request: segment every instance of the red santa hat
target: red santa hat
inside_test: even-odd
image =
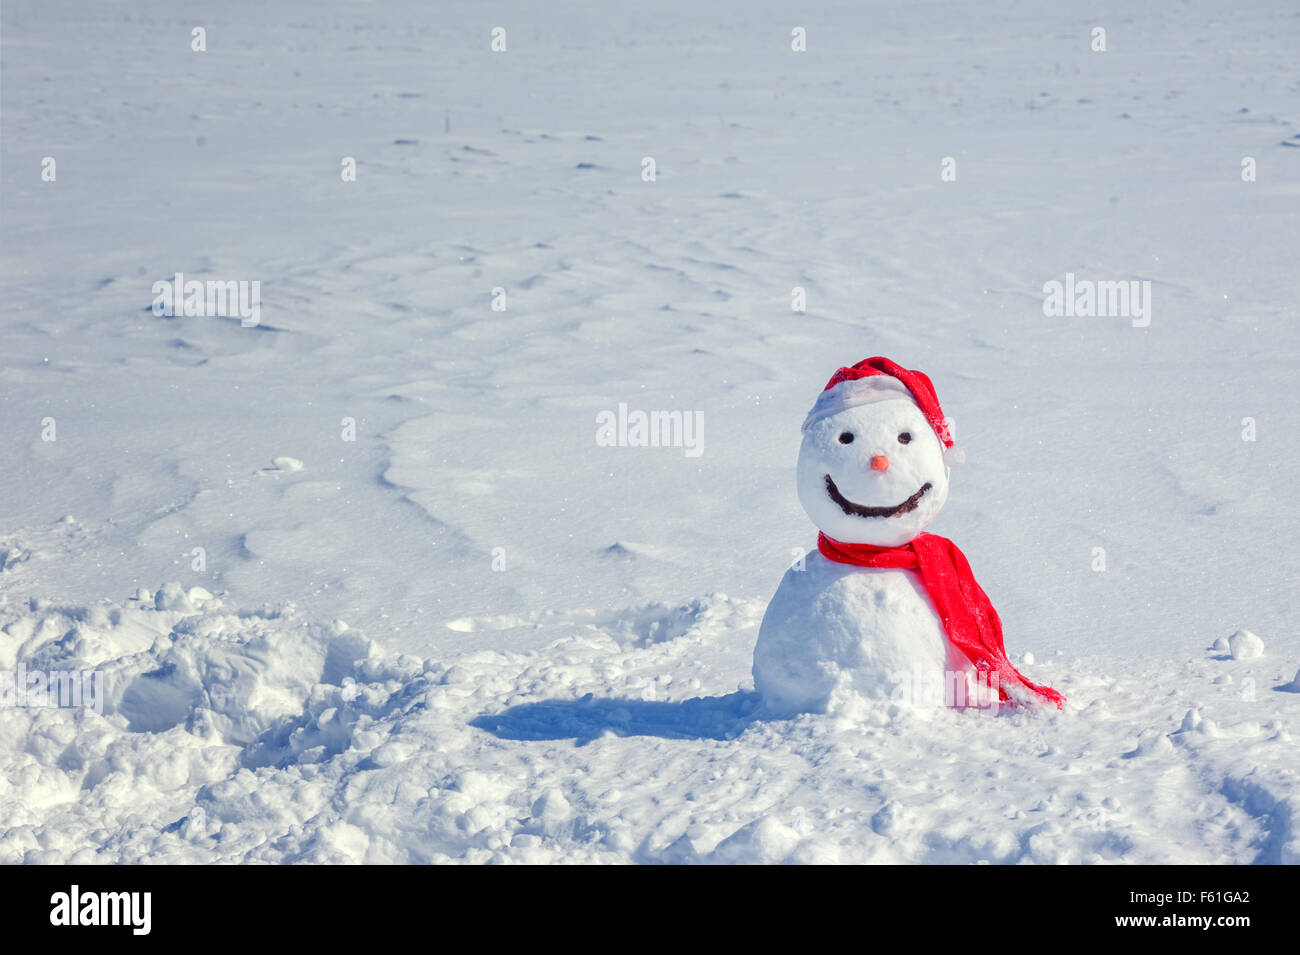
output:
[[[879,401],[902,398],[911,400],[920,410],[944,446],[944,461],[950,468],[964,463],[965,453],[955,445],[932,383],[924,373],[903,368],[888,358],[878,356],[866,359],[850,367],[841,367],[832,376],[803,423],[802,430],[806,430],[815,421],[851,408]]]

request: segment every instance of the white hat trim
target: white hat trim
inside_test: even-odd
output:
[[[805,431],[816,421],[855,407],[881,401],[903,398],[917,404],[910,390],[899,379],[886,375],[874,375],[863,378],[845,380],[822,392],[805,419],[800,430]]]

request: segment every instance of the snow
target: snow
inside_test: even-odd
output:
[[[1264,654],[1264,642],[1259,636],[1247,630],[1239,630],[1228,639],[1228,652],[1234,660],[1253,659]]]
[[[1300,557],[1296,377],[1300,346],[1293,275],[1300,176],[1294,60],[1300,15],[1272,4],[1083,8],[831,5],[812,13],[765,1],[630,9],[419,3],[94,6],[52,0],[3,8],[0,428],[6,505],[0,532],[0,673],[88,674],[86,706],[0,705],[0,862],[1295,862],[1299,638],[1292,603]],[[779,579],[814,538],[794,491],[800,421],[831,370],[876,353],[931,375],[967,458],[932,529],[958,542],[1003,619],[1010,655],[1069,697],[1065,711],[983,715],[883,705],[779,720],[761,710],[750,673],[759,623]],[[1152,282],[1148,326],[1123,317],[1044,315],[1043,285],[1067,277]],[[153,315],[153,284],[179,273],[204,281],[260,281],[260,317]],[[620,406],[703,421],[699,447],[600,445],[597,421]],[[1244,626],[1268,639],[1257,656],[1200,649]],[[509,30],[508,53],[488,49],[495,25]],[[1108,27],[1108,52],[1088,49],[1096,24]],[[808,52],[789,49],[796,25],[808,28]],[[207,28],[207,52],[189,49],[194,26]]]
[[[161,610],[149,599],[82,607],[5,607],[4,634],[21,645],[20,659],[51,670],[93,665],[107,676],[104,712],[29,707],[0,709],[0,810],[8,822],[0,841],[0,862],[556,862],[1300,862],[1294,744],[1266,696],[1292,703],[1295,695],[1273,692],[1276,666],[1204,655],[1117,669],[1108,657],[1068,657],[1056,663],[1070,702],[1062,713],[1039,707],[995,717],[887,704],[846,717],[763,718],[747,677],[748,656],[763,601],[705,596],[688,626],[665,623],[666,640],[630,641],[597,624],[570,621],[554,644],[532,652],[482,650],[443,661],[386,653],[351,628],[314,622],[297,609],[235,611],[214,597],[193,610]]]

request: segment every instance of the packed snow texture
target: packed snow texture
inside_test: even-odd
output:
[[[911,692],[937,675],[942,690],[945,675],[971,671],[971,661],[949,643],[939,617],[918,573],[899,570],[875,570],[834,562],[815,551],[785,574],[767,609],[756,644],[753,669],[755,688],[771,712],[786,715],[801,712],[849,714],[872,701],[905,698],[923,705],[929,694]]]
[[[89,675],[82,707],[0,706],[0,861],[1297,862],[1296,621],[1300,335],[1294,278],[1300,202],[1299,12],[1273,3],[1014,5],[831,3],[816,11],[766,1],[608,6],[392,2],[91,5],[47,0],[0,8],[3,523],[0,527],[0,672]],[[933,530],[958,542],[1002,617],[1010,656],[1070,699],[1065,709],[994,716],[881,705],[846,716],[775,717],[760,707],[749,672],[760,619],[783,572],[815,540],[793,484],[802,417],[832,369],[878,353],[930,374],[968,459]],[[1043,286],[1067,278],[1151,281],[1149,326],[1121,317],[1045,316]],[[261,282],[260,319],[155,315],[153,285],[178,273],[204,281]],[[621,408],[703,421],[695,447],[599,444],[597,418]]]

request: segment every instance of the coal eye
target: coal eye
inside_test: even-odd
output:
[[[854,433],[845,431],[841,433],[838,438],[838,441],[842,444],[851,444],[854,440]]]
[[[899,443],[904,444],[908,444],[912,439],[912,435],[908,432],[903,432],[898,435],[898,439]]]

